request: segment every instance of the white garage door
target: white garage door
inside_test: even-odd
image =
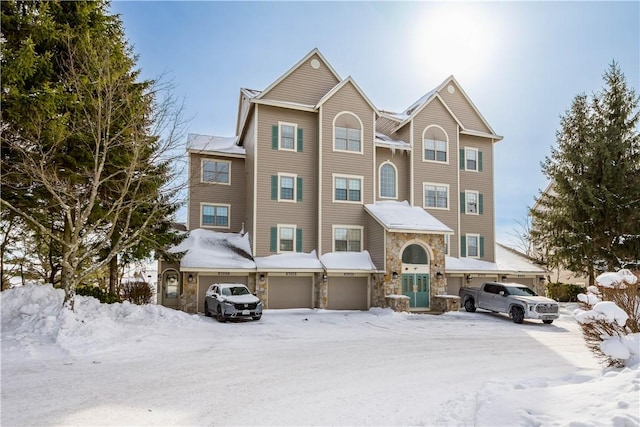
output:
[[[282,276],[269,276],[268,283],[268,309],[275,309],[302,308],[313,308],[313,297],[312,276],[298,276],[294,277]]]
[[[368,277],[329,277],[328,284],[328,309],[339,310],[369,310],[368,295]]]

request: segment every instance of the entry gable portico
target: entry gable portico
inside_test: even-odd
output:
[[[401,295],[409,299],[407,308],[421,311],[434,309],[436,302],[433,296],[446,293],[445,264],[445,235],[453,233],[450,228],[421,208],[412,206],[408,202],[385,201],[365,205],[365,211],[376,221],[371,229],[372,233],[376,233],[375,223],[381,229],[384,244],[379,246],[377,250],[382,253],[371,254],[374,259],[384,259],[385,281],[374,291],[374,298],[380,301],[387,300],[390,296]]]

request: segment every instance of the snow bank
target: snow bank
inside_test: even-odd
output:
[[[42,346],[56,344],[63,350],[72,354],[103,350],[123,337],[133,335],[138,339],[158,329],[168,328],[177,324],[185,325],[200,321],[199,317],[156,305],[135,305],[128,302],[112,304],[102,304],[94,297],[75,296],[75,312],[62,308],[64,297],[64,291],[48,285],[32,285],[11,289],[0,293],[1,307],[2,340],[24,348],[31,353],[38,352]]]

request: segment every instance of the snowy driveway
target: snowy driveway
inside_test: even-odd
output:
[[[457,425],[530,425],[555,419],[560,425],[578,420],[588,425],[602,425],[602,408],[590,410],[591,404],[577,404],[575,394],[563,395],[559,387],[575,387],[601,378],[601,369],[586,348],[573,318],[565,308],[559,320],[548,326],[532,320],[517,326],[505,316],[482,312],[473,313],[459,312],[438,316],[397,314],[387,310],[352,312],[300,310],[266,310],[261,321],[221,324],[210,318],[181,315],[163,320],[159,306],[151,313],[87,317],[80,328],[63,323],[55,338],[28,334],[3,322],[2,353],[2,425]],[[638,402],[629,399],[632,389],[609,402],[616,415],[637,412]],[[613,414],[605,413],[605,420],[611,421]],[[553,402],[545,403],[551,392]]]

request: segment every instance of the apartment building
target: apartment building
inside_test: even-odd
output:
[[[191,134],[188,141],[189,174],[188,237],[174,252],[185,253],[179,263],[161,263],[161,303],[191,312],[203,311],[205,289],[215,282],[238,282],[247,284],[263,301],[266,308],[366,309],[375,306],[422,311],[442,311],[461,285],[508,277],[520,282],[536,284],[544,272],[506,268],[496,263],[493,147],[500,139],[452,75],[401,113],[379,110],[351,77],[341,78],[321,53],[315,48],[264,90],[240,89],[235,137],[221,137]]]

